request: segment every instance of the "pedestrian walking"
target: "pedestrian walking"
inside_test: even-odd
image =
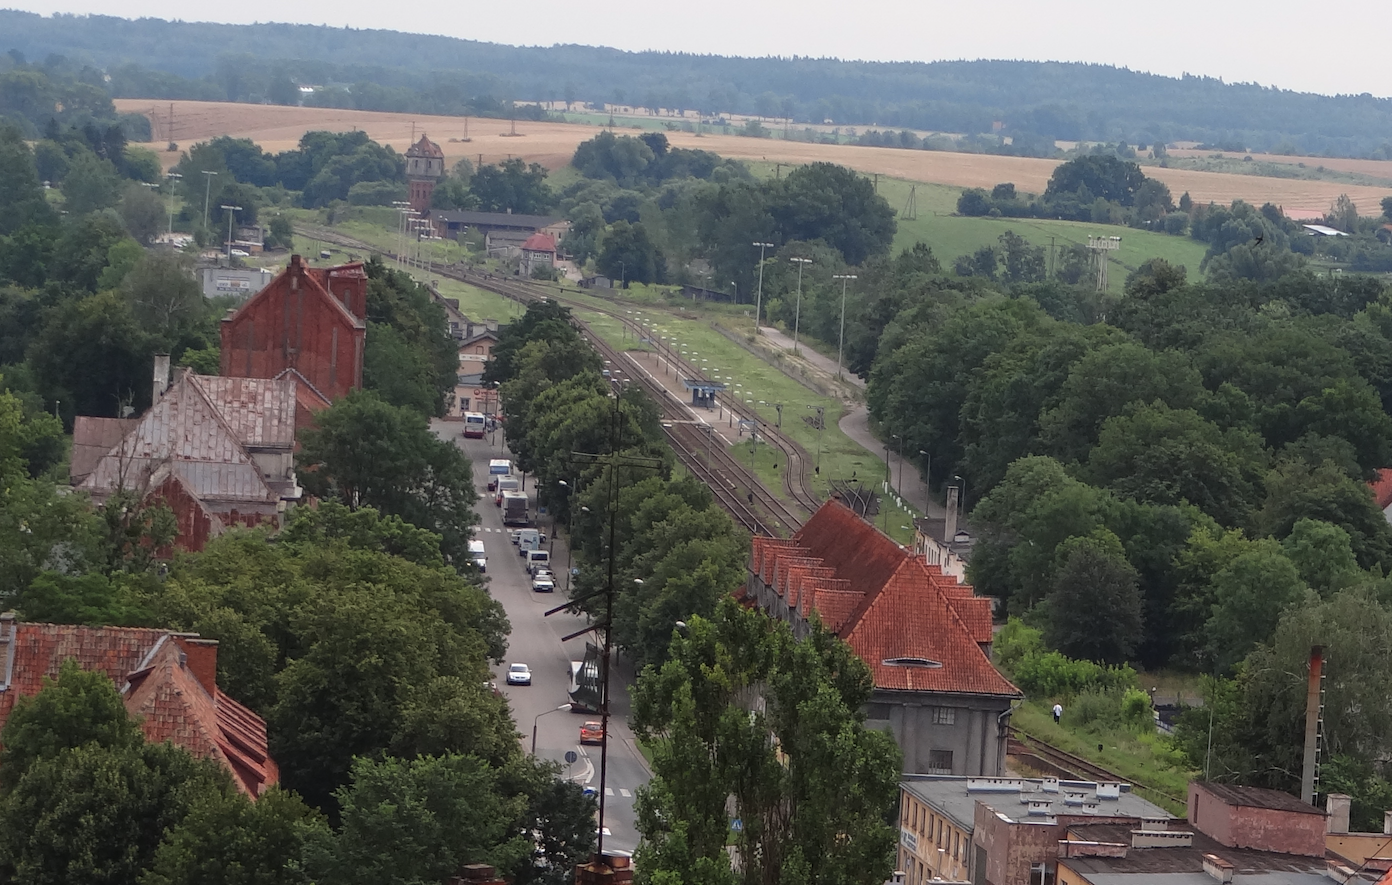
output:
[[[1054,720],[1056,724],[1060,723],[1063,710],[1061,704],[1057,703],[1053,707],[1052,711]]]

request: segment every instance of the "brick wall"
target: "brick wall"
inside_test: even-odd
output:
[[[272,378],[285,369],[294,368],[332,401],[361,386],[365,326],[349,316],[301,262],[299,256],[292,256],[291,265],[239,310],[221,323],[221,375],[233,377]],[[365,301],[365,283],[342,281],[348,300]]]

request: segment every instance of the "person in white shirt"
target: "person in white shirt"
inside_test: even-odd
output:
[[[1063,710],[1061,704],[1057,703],[1053,706],[1053,717],[1056,724],[1060,723]]]

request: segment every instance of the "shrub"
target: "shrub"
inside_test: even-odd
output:
[[[1041,630],[1028,626],[1018,617],[1011,617],[993,639],[993,650],[997,663],[1004,669],[1013,671],[1022,659],[1033,655],[1042,654],[1044,650]]]
[[[1037,697],[1054,697],[1078,695],[1085,691],[1121,690],[1138,686],[1136,672],[1127,664],[1119,667],[1098,665],[1089,661],[1071,659],[1056,651],[1026,655],[1013,667],[1012,678],[1026,694]]]

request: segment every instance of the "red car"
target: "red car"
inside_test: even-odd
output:
[[[580,728],[580,744],[598,744],[602,742],[604,738],[604,730],[602,722],[598,721],[587,721]]]

